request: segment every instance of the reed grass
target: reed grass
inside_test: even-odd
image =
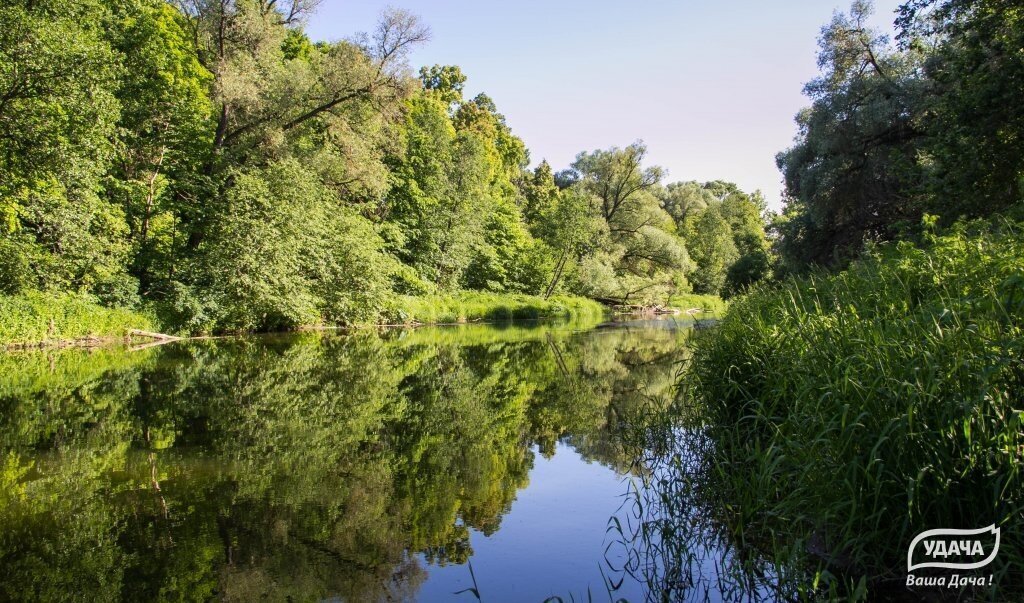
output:
[[[991,591],[950,593],[955,596],[1008,600],[1024,593],[1024,486],[1022,480],[1024,385],[1024,235],[1019,224],[965,224],[941,235],[931,235],[924,247],[903,243],[879,247],[839,274],[817,273],[753,292],[734,302],[717,328],[699,334],[680,397],[705,444],[699,471],[687,470],[700,483],[675,486],[704,501],[705,512],[726,529],[737,550],[754,549],[783,569],[778,578],[792,580],[782,591],[848,598],[905,593],[907,547],[915,535],[930,528],[979,528],[993,523],[1002,528],[1002,543],[996,561],[983,572],[995,575]]]

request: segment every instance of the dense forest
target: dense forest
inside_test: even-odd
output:
[[[144,308],[169,329],[191,332],[285,328],[306,324],[371,322],[389,313],[395,296],[425,296],[469,290],[543,296],[566,293],[613,303],[670,303],[673,293],[730,295],[768,276],[770,263],[763,198],[725,182],[664,184],[665,170],[648,164],[644,143],[580,153],[571,167],[556,173],[545,160],[531,170],[528,150],[487,95],[464,98],[465,74],[456,66],[409,67],[409,52],[429,39],[430,30],[408,11],[388,10],[372,32],[339,42],[314,42],[302,32],[316,1],[29,0],[6,3],[0,23],[0,293],[9,296],[71,293],[109,307]]]

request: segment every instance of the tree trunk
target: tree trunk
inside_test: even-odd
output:
[[[567,252],[563,250],[558,262],[550,283],[545,292],[544,297],[545,300],[549,298],[555,289],[562,275],[567,257]]]

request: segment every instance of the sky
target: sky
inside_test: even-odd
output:
[[[413,51],[409,62],[416,71],[422,65],[455,64],[467,75],[465,97],[487,92],[514,132],[526,142],[533,165],[546,158],[556,171],[567,167],[579,152],[626,145],[639,139],[648,145],[648,162],[668,169],[667,181],[726,179],[749,191],[761,189],[772,208],[779,209],[782,186],[774,155],[792,144],[796,131],[793,116],[809,102],[802,94],[803,84],[816,75],[817,36],[836,10],[847,10],[849,0],[735,0],[727,3],[707,0],[502,0],[325,0],[308,22],[307,33],[315,40],[340,40],[371,29],[385,7],[405,8],[419,16],[432,32],[431,41]],[[890,33],[898,0],[876,0],[872,25]]]

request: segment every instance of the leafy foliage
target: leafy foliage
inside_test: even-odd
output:
[[[679,235],[686,214],[740,191],[728,183],[709,183],[691,205],[672,184],[662,198],[662,168],[644,165],[647,149],[642,143],[581,154],[557,180],[547,161],[528,171],[529,153],[487,94],[464,98],[466,75],[455,65],[424,66],[414,78],[406,59],[411,49],[429,39],[429,30],[405,10],[386,10],[374,31],[338,42],[313,42],[302,29],[317,2],[115,0],[14,2],[0,22],[0,172],[0,295],[37,291],[91,296],[107,307],[155,308],[165,329],[191,333],[286,329],[308,324],[351,324],[386,319],[394,295],[459,295],[462,290],[544,296],[582,294],[613,303],[665,304],[672,295],[690,292],[688,241]],[[735,292],[760,278],[765,262],[748,261],[744,262],[727,288],[719,274],[700,290],[713,294]],[[751,226],[738,211],[729,219],[738,241]],[[702,264],[726,271],[739,257],[727,254]]]
[[[921,219],[925,213],[938,215],[947,226],[959,218],[982,217],[1019,207],[1024,195],[1024,164],[1020,158],[1024,120],[1020,101],[1024,61],[1019,52],[1023,31],[1020,8],[1011,2],[980,0],[910,0],[900,8],[898,46],[865,25],[872,4],[858,0],[847,15],[840,14],[821,31],[819,61],[823,73],[804,88],[814,104],[796,117],[799,129],[797,144],[778,156],[790,199],[778,225],[781,255],[788,271],[801,271],[812,265],[840,266],[858,253],[865,243],[920,235]]]

